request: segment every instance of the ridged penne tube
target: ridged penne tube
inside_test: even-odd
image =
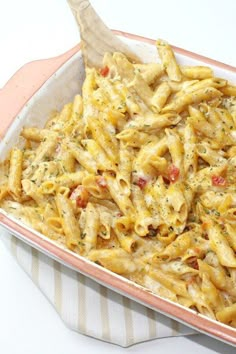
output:
[[[61,234],[57,232],[49,226],[44,222],[38,220],[34,220],[33,223],[33,224],[36,229],[37,230],[42,233],[48,237],[53,240],[57,240],[61,241],[64,240],[64,236]]]
[[[133,165],[133,169],[136,170],[138,175],[156,175],[157,173],[162,174],[165,172],[167,165],[166,159],[161,157],[166,153],[168,148],[167,145],[167,141],[166,137],[162,137],[164,138],[151,142],[149,142],[141,147],[137,156],[134,160]]]
[[[236,258],[234,252],[230,246],[226,238],[221,231],[219,226],[211,222],[207,222],[209,223],[206,223],[206,228],[210,242],[211,248],[216,254],[218,258],[221,265],[228,267],[236,267]]]
[[[96,204],[96,210],[98,211],[99,217],[99,226],[98,235],[102,238],[106,240],[110,239],[111,237],[111,228],[113,225],[113,217],[112,210],[111,212],[108,208],[101,206],[103,205]]]
[[[136,270],[136,266],[129,253],[128,253],[121,248],[117,248],[119,249],[110,249],[92,250],[89,252],[88,257],[91,261],[98,262],[103,266],[116,273],[121,274],[126,274],[132,273]]]
[[[211,88],[220,89],[226,85],[227,81],[224,79],[214,77],[212,78],[201,80],[196,80],[189,85],[185,84],[181,90],[175,95],[175,98],[178,98],[186,94],[194,93],[195,92],[199,90],[205,89],[211,87]]]
[[[152,107],[155,112],[159,113],[162,109],[171,93],[171,89],[167,82],[162,82],[156,89],[153,96],[151,100]]]
[[[117,228],[115,232],[117,237],[117,238],[120,244],[120,245],[126,252],[131,253],[133,252],[136,246],[136,241],[132,236],[128,235],[126,235],[122,232],[120,232]]]
[[[128,87],[132,90],[133,88],[146,106],[152,108],[152,102],[153,92],[152,90],[144,80],[141,75],[137,74],[136,74],[133,80],[130,82]]]
[[[114,227],[115,232],[124,233],[128,234],[132,228],[133,226],[133,222],[134,222],[132,218],[128,216],[121,216],[115,220]]]
[[[86,75],[82,88],[82,93],[83,99],[85,103],[90,100],[91,97],[96,86],[96,82],[95,78],[96,76],[96,72],[94,68],[86,68]]]
[[[228,132],[231,132],[235,130],[235,124],[232,115],[230,114],[228,110],[220,108],[216,108],[215,111],[218,115],[221,123],[221,129],[228,130]]]
[[[134,66],[135,70],[139,72],[146,83],[149,85],[153,84],[158,77],[162,75],[164,71],[162,65],[158,63],[149,63],[147,64],[134,64]]]
[[[91,139],[86,139],[82,141],[83,144],[96,162],[99,170],[105,171],[107,170],[116,172],[115,171],[117,170],[116,166],[108,157],[103,149],[95,140]]]
[[[183,150],[184,152],[182,141],[181,143],[180,137],[176,131],[172,129],[165,129],[165,131],[167,138],[167,144],[169,151],[171,155],[172,161],[174,165],[175,166],[179,169],[180,173],[181,174],[183,170]]]
[[[112,109],[110,109],[107,113],[107,121],[112,124],[116,131],[122,131],[125,125],[127,120],[127,116],[126,113],[123,113],[119,111]]]
[[[180,295],[185,297],[188,298],[190,297],[187,291],[186,282],[177,278],[174,276],[170,274],[167,274],[158,269],[153,269],[148,273],[150,277],[156,280],[162,285],[168,289],[172,291],[177,295]]]
[[[76,94],[73,101],[72,112],[72,117],[74,117],[74,119],[78,119],[82,115],[83,111],[83,100],[81,96],[82,95],[77,94],[77,96]]]
[[[220,321],[224,323],[229,324],[231,322],[235,321],[236,317],[236,303],[232,305],[227,307],[222,310],[217,312],[216,314],[216,318]]]
[[[204,66],[181,66],[180,69],[183,75],[189,79],[196,79],[200,80],[210,78],[213,76],[213,71],[210,67]]]
[[[55,181],[58,186],[64,186],[62,187],[72,188],[78,185],[82,184],[83,179],[87,176],[88,172],[87,174],[86,171],[80,171],[79,169],[79,171],[71,173],[64,174],[56,178]]]
[[[221,120],[220,116],[217,111],[216,108],[213,108],[208,105],[207,106],[206,108],[204,107],[206,111],[204,112],[203,105],[204,104],[202,104],[200,109],[203,110],[203,112],[205,116],[209,122],[210,124],[214,125],[215,128],[221,130],[222,128],[226,129],[226,126],[222,126],[223,121]]]
[[[147,109],[146,104],[145,106],[143,102],[140,102],[140,100],[137,96],[137,94],[129,89],[129,90],[127,89],[126,99],[125,103],[126,102],[127,111],[129,115],[132,119],[136,117],[139,113],[140,115],[142,111],[142,106],[144,106],[146,111]]]
[[[66,147],[62,145],[58,154],[57,158],[61,168],[64,172],[71,173],[75,171],[75,158],[71,152],[72,151],[68,151]]]
[[[68,124],[70,124],[72,111],[72,103],[70,102],[66,104],[65,104],[61,111],[57,115],[55,120],[54,118],[54,122],[52,122],[51,130],[56,132],[63,131],[67,128]]]
[[[22,170],[23,155],[22,151],[16,148],[15,148],[11,150],[10,157],[9,175],[8,180],[8,191],[15,200],[19,200],[21,196],[21,192],[22,190],[21,186]]]
[[[97,176],[90,174],[87,175],[87,176],[83,178],[82,184],[88,191],[93,197],[100,199],[110,199],[111,197],[108,189],[106,185],[106,179],[102,176]]]
[[[78,120],[81,120],[82,122],[83,105],[83,101],[81,96],[79,95],[75,95],[71,109],[71,114],[70,118],[67,122],[67,123],[63,128],[63,130],[64,134],[69,135],[71,134],[74,129],[77,125],[78,124]]]
[[[161,59],[162,63],[163,66],[167,73],[170,80],[176,81],[178,82],[182,80],[182,75],[179,67],[176,61],[174,54],[170,45],[166,42],[160,39],[156,41],[156,43],[159,55]]]
[[[36,142],[41,142],[51,134],[51,130],[49,129],[41,129],[34,127],[24,127],[21,132],[21,137],[22,135],[25,139]]]
[[[189,124],[191,124],[194,129],[195,130],[200,132],[206,136],[210,138],[215,138],[215,133],[213,128],[211,124],[207,121],[205,117],[200,111],[195,108],[194,108],[191,106],[189,106],[189,110],[190,116],[187,120]]]
[[[98,85],[104,90],[103,97],[104,95],[108,97],[108,101],[111,105],[114,110],[117,110],[123,113],[125,113],[126,109],[125,98],[126,90],[121,88],[119,91],[114,84],[110,81],[105,78],[102,77],[98,77],[96,81]]]
[[[203,88],[195,91],[194,92],[186,93],[179,97],[175,99],[170,103],[165,106],[162,110],[163,114],[170,111],[174,111],[178,113],[182,112],[187,106],[192,104],[196,104],[204,100],[209,101],[215,98],[220,97],[221,97],[222,93],[218,90],[213,87],[208,86],[210,87]]]
[[[195,269],[185,264],[180,260],[176,259],[169,262],[165,262],[157,264],[160,266],[160,267],[162,271],[167,272],[174,275],[178,275],[193,274],[193,275],[198,274],[198,270]]]
[[[146,236],[149,232],[149,228],[152,224],[152,220],[151,215],[146,205],[145,201],[144,196],[140,188],[134,185],[132,187],[132,201],[135,208],[136,212],[134,227],[134,231],[140,236]]]
[[[193,301],[193,304],[197,309],[200,313],[213,319],[215,319],[215,315],[211,305],[210,306],[207,298],[202,291],[200,287],[196,282],[197,281],[190,281],[189,285],[188,286],[188,291]]]
[[[27,169],[23,171],[23,177],[25,178],[29,178],[34,173],[38,166],[40,162],[47,161],[50,159],[56,148],[57,142],[57,138],[55,134],[53,135],[47,138],[47,139],[41,142],[39,146],[36,150],[35,157],[34,159]]]
[[[227,85],[221,88],[221,92],[225,95],[230,96],[235,96],[236,98],[236,86],[231,85]]]
[[[96,248],[97,239],[99,228],[100,221],[99,220],[99,216],[98,212],[92,203],[88,203],[85,212],[85,226],[82,233],[81,234],[82,241],[84,245],[85,253],[88,254],[88,252],[92,249]]]
[[[131,201],[127,195],[126,196],[117,181],[115,176],[112,176],[112,175],[108,173],[104,173],[104,176],[107,182],[108,188],[113,199],[124,214],[125,215],[134,215],[134,208]]]
[[[156,280],[152,277],[148,275],[145,275],[143,281],[141,282],[145,285],[144,286],[150,289],[155,293],[160,296],[172,301],[176,302],[177,301],[177,297],[175,292],[174,291],[169,289],[161,284]],[[131,280],[133,277],[132,275]],[[185,303],[187,302],[186,300]],[[135,281],[135,278],[134,279]]]
[[[223,306],[223,302],[219,291],[211,281],[209,275],[207,274],[202,274],[202,280],[201,289],[207,300],[209,304],[213,309],[214,310],[218,310],[222,308]]]
[[[168,113],[157,115],[159,114],[151,114],[147,113],[146,115],[138,116],[133,120],[129,121],[124,128],[128,128],[140,130],[145,132],[149,132],[158,131],[166,127],[178,124],[182,118],[178,114],[174,113]]]
[[[222,156],[224,156],[224,152],[219,150],[216,151],[216,150],[211,149],[210,144],[209,144],[205,142],[201,142],[203,143],[196,144],[196,151],[198,155],[199,156],[204,160],[211,165],[217,166],[218,165],[226,164],[227,160]]]
[[[21,181],[22,185],[22,189],[25,194],[33,199],[38,205],[38,206],[42,206],[47,203],[46,202],[46,201],[43,194],[39,192],[39,188],[30,180],[28,179],[24,179]]]
[[[119,160],[118,171],[116,175],[116,179],[120,187],[127,196],[129,196],[131,192],[131,180],[132,166],[134,154],[132,149],[125,148],[124,144],[121,141],[120,146],[120,153]]]
[[[170,80],[168,80],[168,84],[170,87],[173,93],[175,93],[177,96],[179,91],[180,92],[181,92],[186,90],[188,86],[191,86],[200,81],[198,80],[190,80],[178,82]]]
[[[191,232],[187,232],[183,234],[178,236],[175,240],[164,249],[164,251],[160,252],[154,254],[153,259],[154,262],[168,262],[173,259],[175,259],[183,255],[187,249],[191,246],[192,241],[191,236]]]
[[[183,228],[187,220],[188,212],[188,204],[186,199],[186,195],[185,186],[178,182],[177,182],[170,184],[169,187],[166,192],[166,204],[169,206],[171,214],[170,219],[173,219],[173,224],[176,217],[176,221],[175,222],[179,225],[175,225],[177,228],[177,226]],[[189,205],[191,205],[192,200],[190,200]],[[193,196],[189,195],[190,198]]]
[[[118,216],[116,215],[120,215],[120,211],[118,207],[115,203],[114,201],[106,199],[98,199],[91,196],[90,195],[90,200],[93,204],[97,204],[98,205],[107,208],[112,214],[113,215]]]
[[[94,140],[102,147],[103,147],[106,152],[107,155],[112,162],[116,163],[119,161],[118,150],[118,141],[115,136],[115,135],[110,134],[107,130],[104,123],[100,120],[91,118],[88,121],[88,125],[91,132]]]
[[[74,157],[79,163],[82,166],[88,171],[92,173],[95,173],[97,170],[97,166],[96,162],[93,158],[93,157],[89,152],[85,150],[78,144],[69,141],[67,144],[68,149]]]
[[[56,232],[60,234],[63,234],[63,229],[61,219],[60,217],[50,217],[48,218],[47,218],[46,222],[48,225],[50,227]]]
[[[235,290],[233,286],[233,284],[230,278],[226,276],[224,269],[220,267],[215,267],[208,264],[200,259],[198,259],[199,273],[200,277],[204,274],[208,274],[211,281],[216,287],[216,288],[229,291],[234,297],[235,295]]]
[[[64,233],[65,233],[66,241],[66,245],[69,249],[73,249],[74,247],[78,246],[79,241],[81,241],[81,238],[79,225],[75,217],[72,204],[70,200],[62,194],[57,194],[56,197],[56,203],[59,215],[60,215],[62,225]]]
[[[185,175],[189,173],[190,174],[195,174],[197,171],[197,166],[198,160],[197,162],[196,145],[197,139],[192,125],[188,122],[187,123],[184,129],[184,142],[183,146],[184,150],[184,171]]]
[[[48,180],[52,180],[56,178],[56,176],[60,174],[61,173],[61,169],[59,163],[56,161],[51,161],[47,162],[40,162],[38,166],[30,179],[38,186],[40,186],[43,181]]]
[[[139,147],[143,147],[141,146],[148,142],[158,141],[158,139],[155,135],[151,135],[146,133],[140,132],[134,129],[125,129],[116,135],[117,139],[118,139],[123,142],[124,146],[128,146],[136,148]]]

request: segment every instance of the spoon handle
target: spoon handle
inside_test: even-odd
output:
[[[129,58],[133,61],[140,62],[136,55],[131,51],[127,45],[122,42],[119,38],[115,36],[112,32],[104,23],[95,11],[88,0],[67,0],[70,7],[74,15],[80,30],[80,32],[82,43],[82,48],[85,64],[86,66],[93,67],[102,67],[102,62],[105,52],[122,52]]]

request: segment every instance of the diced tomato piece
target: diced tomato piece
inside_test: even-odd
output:
[[[96,180],[96,182],[98,185],[99,186],[103,188],[107,188],[107,183],[105,177],[101,176],[98,176]]]
[[[79,185],[73,190],[70,196],[70,199],[76,201],[76,206],[79,207],[84,208],[86,207],[88,202],[89,194],[86,188],[81,185]]]
[[[173,183],[177,181],[179,177],[180,172],[179,168],[172,164],[172,165],[169,166],[168,171],[168,175],[170,182],[174,182]]]
[[[214,176],[216,175],[212,176],[212,185],[214,186],[218,186],[222,187],[226,186],[226,179],[221,176]]]
[[[147,180],[143,178],[140,177],[137,182],[137,185],[141,188],[139,189],[144,189],[147,183]]]
[[[103,67],[100,71],[100,74],[104,77],[105,77],[109,74],[109,70],[108,66]]]

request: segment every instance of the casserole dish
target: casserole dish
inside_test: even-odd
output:
[[[6,85],[0,93],[0,109],[1,115],[0,138],[0,149],[1,153],[0,160],[4,160],[12,146],[18,138],[20,132],[24,125],[42,127],[51,111],[55,109],[61,109],[64,104],[72,99],[74,95],[80,91],[84,76],[81,52],[78,46],[61,56],[54,59],[33,62],[23,67]],[[91,262],[84,258],[75,254],[62,246],[24,225],[1,209],[0,214],[0,224],[22,240],[60,262],[90,277],[108,287],[170,317],[180,321],[200,331],[233,345],[236,345],[236,330],[199,314],[193,310],[187,309],[168,300],[163,299],[144,288]],[[231,81],[236,81],[236,69],[229,66],[174,47],[177,59],[181,65],[201,65],[208,64],[213,68],[216,76],[223,77]],[[157,56],[154,41],[125,33],[115,31],[131,48],[135,53],[145,61],[156,62]]]

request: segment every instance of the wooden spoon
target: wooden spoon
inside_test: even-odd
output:
[[[103,62],[102,62],[105,52],[121,52],[125,54],[130,60],[136,62],[142,61],[131,51],[127,45],[122,42],[119,38],[115,36],[112,32],[103,22],[97,14],[93,8],[88,0],[67,0],[76,20],[80,30],[81,39],[82,43],[82,51],[84,59],[85,65],[91,67],[103,67]]]

